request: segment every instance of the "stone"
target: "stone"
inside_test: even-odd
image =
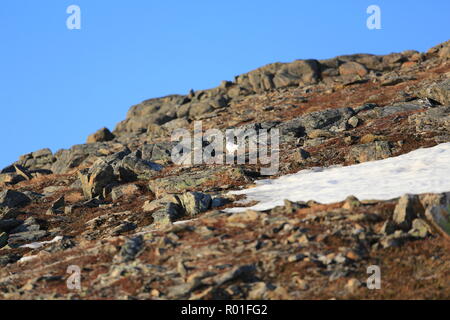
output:
[[[409,234],[410,233],[405,233],[400,230],[398,230],[393,233],[380,239],[379,243],[380,243],[383,248],[399,247],[403,245],[406,241],[414,240],[416,238]]]
[[[116,260],[121,263],[124,262],[129,262],[135,260],[135,259],[138,254],[142,249],[144,245],[144,241],[142,236],[138,235],[140,236],[135,236],[129,239],[124,243],[119,252],[116,256]]]
[[[331,132],[330,132],[326,130],[316,129],[308,132],[308,136],[310,139],[323,138],[330,138],[333,136]]]
[[[197,215],[208,210],[211,206],[211,197],[210,195],[198,192],[188,192],[179,196],[180,202],[187,214],[192,217]]]
[[[20,225],[9,232],[10,234],[28,232],[33,231],[37,231],[41,229],[39,222],[36,218],[32,217],[29,217],[21,224]]]
[[[408,231],[411,229],[413,220],[423,215],[424,213],[424,209],[422,205],[419,200],[419,196],[415,195],[406,194],[400,198],[394,210],[393,220],[398,226],[398,227],[404,231]]]
[[[56,152],[54,156],[57,160],[51,165],[51,170],[53,173],[58,174],[69,172],[82,165],[88,167],[92,166],[92,164],[100,158],[106,157],[116,153],[125,149],[125,146],[120,143],[106,142],[95,142],[97,143],[83,144],[73,146],[69,149],[63,149]]]
[[[23,193],[13,190],[5,190],[1,192],[0,193],[0,206],[4,206],[10,208],[15,208],[24,206],[30,203],[31,199]]]
[[[31,180],[33,177],[28,171],[27,169],[19,165],[14,165],[15,170],[17,174],[21,176],[26,180]]]
[[[151,201],[147,200],[144,204],[142,208],[144,212],[151,212],[164,207],[169,203],[174,203],[180,205],[179,201],[178,196],[169,194],[165,194],[162,198]]]
[[[27,243],[38,241],[43,238],[47,236],[48,236],[48,232],[44,230],[39,230],[35,231],[29,231],[11,234],[8,239],[8,245],[13,248],[15,248]]]
[[[450,106],[445,107],[436,107],[421,113],[414,114],[408,117],[408,122],[415,125],[417,131],[421,132],[426,131],[432,131],[441,128],[447,131],[450,131]]]
[[[218,208],[226,205],[232,202],[230,199],[220,197],[216,197],[211,200],[211,208]]]
[[[353,278],[349,280],[345,286],[346,290],[347,290],[352,293],[353,293],[362,286],[362,284],[358,279],[354,278]]]
[[[134,230],[137,226],[133,223],[128,221],[122,221],[116,226],[109,230],[109,234],[113,236],[117,236],[124,233]]]
[[[383,225],[380,231],[380,233],[387,235],[393,234],[397,229],[397,226],[395,222],[391,220],[387,220]]]
[[[256,267],[253,265],[244,265],[242,266],[237,266],[226,272],[222,274],[215,277],[215,282],[217,286],[223,285],[224,284],[235,279],[250,280],[255,276],[256,271]]]
[[[86,199],[92,199],[103,194],[103,189],[108,185],[116,181],[116,177],[114,175],[114,171],[112,166],[108,164],[103,160],[99,158],[90,169],[83,169],[78,172],[78,176],[81,181],[82,185],[83,193]]]
[[[354,116],[352,117],[348,120],[348,124],[353,128],[356,128],[359,124],[360,121],[358,117]]]
[[[20,182],[25,180],[26,179],[22,176],[15,173],[4,173],[0,174],[0,184],[9,185],[14,185]]]
[[[109,141],[113,140],[115,138],[114,134],[112,134],[108,128],[104,127],[88,137],[87,139],[87,143],[92,143]]]
[[[351,210],[357,207],[361,206],[361,202],[354,196],[350,196],[348,197],[347,197],[342,207],[344,209]]]
[[[158,174],[158,172],[162,170],[163,166],[153,162],[142,159],[142,153],[140,151],[132,153],[126,156],[119,162],[115,166],[114,171],[118,176],[120,181],[129,182],[141,179],[149,179],[154,176]]]
[[[117,201],[119,199],[123,197],[127,197],[128,198],[134,195],[137,195],[140,191],[140,189],[138,185],[134,184],[128,184],[126,185],[122,185],[115,187],[112,188],[111,195],[113,201]]]
[[[450,193],[444,193],[440,194],[435,194],[427,196],[421,201],[425,207],[425,215],[427,219],[434,228],[442,235],[448,239],[450,239]]]
[[[56,160],[51,150],[47,148],[39,150],[34,152],[20,156],[19,160],[15,164],[28,170],[51,169],[52,165]]]
[[[47,210],[46,214],[49,215],[60,214],[64,213],[65,209],[65,198],[66,197],[62,196],[53,203],[51,207]]]
[[[158,210],[152,213],[152,216],[155,224],[164,225],[169,224],[174,221],[184,216],[185,212],[183,208],[178,204],[177,203],[169,202],[161,209]]]
[[[232,168],[210,168],[200,171],[194,171],[184,172],[177,175],[163,177],[150,180],[149,185],[150,190],[158,197],[166,193],[181,193],[200,189],[202,185],[216,183],[219,185],[223,185],[223,176],[231,183],[241,183],[249,180],[248,179],[243,169],[239,167],[234,167]]]
[[[436,83],[435,83],[419,91],[419,95],[422,97],[431,99],[435,101],[444,106],[449,106],[450,104],[450,79],[447,79],[440,82]]]
[[[21,220],[17,220],[13,218],[9,218],[11,219],[4,219],[0,220],[0,232],[12,232],[10,231],[22,224],[22,222]]]
[[[370,161],[385,159],[391,156],[392,154],[391,148],[389,142],[385,141],[377,141],[372,143],[364,144],[353,146],[350,150],[347,156],[348,161],[360,163]]]
[[[310,153],[303,149],[304,148],[299,148],[294,154],[294,160],[298,163],[303,163],[303,162],[311,157]]]
[[[8,244],[8,237],[9,237],[7,233],[5,232],[1,232],[0,235],[0,248],[2,248]]]
[[[362,144],[368,144],[377,141],[384,141],[386,138],[384,136],[371,134],[367,134],[360,138],[361,145]]]
[[[347,62],[339,66],[339,71],[340,75],[358,75],[362,77],[368,74],[368,69],[367,71],[366,67],[359,63],[355,62]]]
[[[431,230],[427,223],[424,220],[420,219],[414,219],[412,223],[412,227],[410,231],[408,233],[416,237],[420,238],[424,238],[431,234]]]

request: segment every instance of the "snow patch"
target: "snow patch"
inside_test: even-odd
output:
[[[27,244],[20,246],[20,248],[26,248],[37,249],[47,244],[49,244],[57,242],[62,240],[64,238],[61,236],[56,236],[56,237],[49,241],[35,242]]]
[[[300,171],[294,174],[283,176],[279,178],[256,181],[257,186],[253,188],[230,192],[230,194],[248,196],[245,200],[237,203],[247,203],[253,201],[260,202],[252,207],[231,208],[224,211],[231,212],[241,212],[249,209],[258,211],[267,210],[282,205],[285,199],[292,201],[303,201],[314,200],[324,204],[342,201],[349,195],[353,195],[362,200],[387,200],[399,197],[407,193],[415,194],[428,193],[438,193],[450,191],[450,143],[444,143],[431,148],[419,149],[403,155],[382,160],[367,162],[355,165],[313,169]]]

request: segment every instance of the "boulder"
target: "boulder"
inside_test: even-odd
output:
[[[400,198],[396,206],[394,211],[393,220],[397,225],[401,229],[406,232],[411,229],[413,220],[423,215],[424,209],[422,205],[419,200],[419,196],[415,195],[406,194]]]
[[[90,169],[83,169],[78,172],[78,176],[81,181],[82,187],[83,192],[86,199],[91,199],[98,196],[103,195],[103,189],[110,184],[116,181],[113,167],[102,159],[98,159]]]
[[[114,171],[118,176],[121,181],[129,182],[134,181],[140,179],[149,179],[154,176],[158,174],[158,172],[162,170],[163,166],[153,162],[142,159],[142,151],[137,151],[126,156],[120,161],[114,165]]]
[[[22,155],[19,159],[15,164],[21,166],[27,170],[40,170],[38,169],[50,170],[53,164],[56,160],[51,150],[46,148],[28,154]]]
[[[87,139],[87,143],[92,143],[109,141],[113,140],[115,138],[114,134],[112,134],[108,128],[104,127],[105,128],[100,129],[96,132],[88,137]]]
[[[340,75],[355,75],[364,76],[368,74],[368,71],[366,67],[359,63],[350,61],[343,64],[339,67],[339,71]]]
[[[425,215],[427,219],[430,223],[437,231],[448,239],[450,239],[450,193],[442,193],[440,194],[432,194],[424,196],[421,200],[421,202],[425,208]]]
[[[208,210],[211,206],[211,196],[200,192],[188,192],[179,196],[180,202],[187,214],[191,216],[195,216],[199,214]]]
[[[127,185],[123,185],[117,186],[112,188],[111,195],[113,201],[117,201],[119,199],[123,197],[130,197],[134,195],[137,195],[140,191],[140,187],[134,184],[125,184]]]
[[[441,104],[441,105],[448,106],[450,105],[450,79],[447,79],[440,82],[436,83],[435,83],[419,91],[419,95],[422,97],[431,99]]]
[[[424,112],[411,115],[408,119],[409,123],[415,125],[417,131],[421,132],[424,131],[434,131],[440,129],[450,131],[450,106],[445,107],[438,107],[430,109]]]
[[[360,163],[370,161],[385,159],[391,156],[392,154],[391,148],[389,142],[385,141],[376,141],[371,143],[365,144],[357,145],[351,148],[347,156],[347,160],[351,162],[355,162]]]
[[[1,192],[0,193],[0,206],[11,208],[15,208],[24,206],[30,203],[31,199],[23,193],[13,190],[5,190]]]

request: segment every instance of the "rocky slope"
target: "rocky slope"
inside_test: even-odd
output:
[[[171,162],[171,151],[176,143],[171,141],[171,132],[179,127],[193,130],[194,121],[201,120],[204,128],[280,129],[280,176],[307,168],[347,165],[392,157],[450,141],[450,41],[422,53],[410,51],[382,56],[359,54],[324,60],[300,60],[289,63],[274,63],[224,82],[218,88],[147,100],[131,108],[126,118],[111,133],[106,127],[87,138],[87,143],[53,153],[46,148],[26,155],[0,172],[0,296],[5,299],[70,298],[97,299],[244,299],[415,298],[446,299],[450,297],[449,221],[450,193],[409,195],[387,201],[361,201],[351,196],[341,203],[322,204],[311,201],[289,202],[270,210],[230,213],[226,210],[235,206],[240,197],[232,196],[229,191],[251,187],[261,176],[261,164],[179,166]],[[367,289],[367,266],[378,265],[382,272],[382,289]],[[81,269],[81,290],[69,289],[67,268],[74,265]]]

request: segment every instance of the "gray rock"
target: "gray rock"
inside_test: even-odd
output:
[[[117,260],[120,262],[126,262],[133,261],[136,257],[143,247],[144,243],[143,238],[142,236],[135,236],[135,237],[128,239],[124,244],[116,257],[116,261]]]
[[[233,202],[229,199],[220,197],[216,197],[212,199],[211,204],[211,208],[216,208],[221,207],[227,204]]]
[[[398,247],[402,246],[406,241],[415,240],[415,237],[410,234],[402,232],[401,230],[397,230],[396,232],[390,235],[384,237],[379,240],[379,242],[383,248]]]
[[[299,163],[303,163],[308,159],[311,157],[310,153],[303,149],[304,148],[300,148],[295,152],[294,156],[294,160],[298,162]]]
[[[356,162],[360,163],[370,161],[385,159],[391,156],[392,154],[391,148],[389,142],[385,141],[376,141],[371,143],[353,146],[350,150],[347,156],[347,160],[352,162]]]
[[[433,84],[430,86],[423,89],[418,93],[423,97],[431,99],[441,104],[442,105],[450,105],[450,79],[447,79],[440,82]]]
[[[158,172],[162,170],[163,166],[153,162],[142,159],[142,153],[139,151],[130,154],[126,156],[119,162],[114,166],[114,172],[119,176],[119,180],[128,182],[133,181],[139,179],[149,179],[154,176],[158,174]]]
[[[184,216],[185,212],[183,208],[179,205],[175,203],[171,202],[168,202],[163,208],[158,210],[153,213],[152,214],[153,219],[155,224],[161,224],[159,225],[169,224],[177,219],[178,219]]]
[[[2,219],[4,220],[0,220],[0,231],[9,233],[9,232],[23,223],[21,220],[11,219]]]
[[[199,214],[208,210],[211,206],[211,197],[210,195],[198,192],[189,192],[182,194],[179,198],[180,202],[187,214],[191,216],[195,216]]]
[[[171,162],[171,153],[174,147],[176,146],[177,142],[160,142],[162,143],[149,144],[142,146],[142,159],[148,161],[160,161],[164,163]]]
[[[12,264],[18,261],[22,256],[19,255],[15,253],[6,253],[8,254],[1,255],[0,258],[0,266],[5,266],[9,264]]]
[[[65,199],[63,195],[62,197],[58,198],[47,211],[46,214],[49,215],[59,214],[64,213],[65,201]]]
[[[103,189],[110,184],[116,181],[116,177],[114,175],[114,170],[112,166],[108,164],[103,160],[99,158],[90,169],[86,169],[78,171],[78,176],[81,181],[82,185],[83,192],[86,199],[91,199],[95,197],[103,195]]]
[[[393,220],[398,226],[398,227],[404,231],[408,231],[411,229],[413,220],[419,217],[424,214],[424,209],[422,205],[419,200],[419,196],[415,195],[406,194],[400,198],[396,206],[394,211]]]
[[[391,105],[383,107],[379,107],[364,113],[360,117],[364,119],[369,119],[380,118],[390,116],[399,113],[417,111],[426,108],[426,105],[421,104],[418,102],[402,102]]]
[[[298,137],[317,129],[340,131],[345,129],[348,121],[355,114],[352,108],[342,108],[340,109],[329,109],[310,113],[305,115],[283,123],[280,126],[282,134],[291,134]]]
[[[134,184],[129,184],[125,185],[122,185],[115,187],[112,188],[111,195],[113,201],[117,201],[119,199],[123,197],[128,197],[134,195],[136,195],[140,190],[139,186],[138,186]]]
[[[9,235],[8,241],[8,245],[11,247],[15,248],[27,243],[38,241],[43,238],[47,236],[48,236],[48,232],[44,230],[39,230],[37,231],[31,231],[16,233]]]
[[[109,142],[97,142],[95,143],[76,145],[68,149],[60,150],[54,154],[56,161],[52,165],[51,169],[54,173],[59,174],[64,173],[84,164],[90,164],[97,160],[98,158],[102,158],[106,156],[105,152],[115,153],[126,148],[122,144]]]
[[[450,106],[440,107],[433,108],[421,113],[411,115],[408,119],[409,123],[414,124],[416,128],[416,130],[420,132],[425,131],[433,131],[441,129],[446,131],[450,131]]]
[[[50,149],[46,148],[47,149],[42,149],[28,154],[22,155],[19,159],[15,164],[23,167],[28,170],[51,169],[52,165],[56,160],[53,154]]]
[[[425,215],[427,219],[435,229],[445,237],[450,239],[450,193],[442,193],[440,194],[434,194],[426,196],[422,201],[425,208]]]
[[[41,229],[41,228],[37,219],[33,217],[29,217],[31,218],[28,218],[21,224],[17,227],[10,231],[9,233],[13,234],[14,233],[20,233],[33,231],[37,231]]]
[[[6,206],[4,207],[14,208],[24,206],[30,203],[31,199],[23,193],[13,190],[5,190],[1,192],[0,193],[0,206]]]
[[[246,281],[250,281],[255,279],[257,270],[255,266],[256,265],[245,265],[241,266],[237,266],[231,269],[231,270],[224,273],[215,277],[214,278],[215,281],[217,286],[219,286],[236,279],[240,279]]]

